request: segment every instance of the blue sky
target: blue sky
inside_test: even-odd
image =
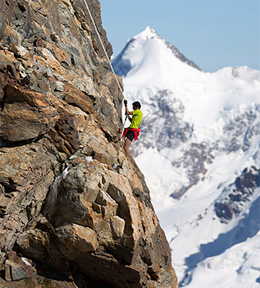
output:
[[[260,70],[260,0],[151,0],[133,0],[129,1],[117,0],[100,0],[101,4],[101,14],[104,28],[107,32],[107,36],[113,47],[115,57],[119,53],[120,53],[129,39],[144,30],[146,26],[150,26],[157,31],[160,36],[178,48],[181,53],[194,62],[204,71],[213,72],[224,67],[231,66],[239,66],[246,65],[252,68]]]

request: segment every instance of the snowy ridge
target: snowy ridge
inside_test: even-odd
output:
[[[260,268],[259,264],[260,248],[259,234],[260,226],[260,105],[260,72],[247,67],[226,67],[214,73],[203,72],[173,51],[172,46],[164,40],[149,26],[141,33],[131,39],[121,53],[113,61],[115,72],[124,77],[125,95],[131,101],[139,100],[142,104],[144,118],[141,128],[141,139],[132,144],[132,153],[145,176],[152,195],[153,204],[172,248],[173,264],[180,281],[180,287],[197,288],[216,288],[220,287],[231,288],[259,288],[260,278]]]
[[[175,58],[197,69],[199,69],[195,63],[188,59],[182,54],[180,53],[178,49],[171,44],[167,42],[159,36],[155,30],[148,26],[144,31],[132,38],[128,41],[125,47],[120,54],[113,59],[113,66],[118,75],[126,76],[130,70],[133,74],[139,69],[141,65],[145,65],[145,63],[140,63],[140,61],[146,61],[145,56],[148,52],[149,57],[153,49],[156,53],[159,51],[157,47],[159,46],[163,48],[164,50],[167,49],[169,54],[174,54]],[[140,50],[138,54],[135,53],[137,49]]]

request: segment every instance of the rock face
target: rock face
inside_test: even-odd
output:
[[[1,142],[0,155],[0,271],[1,269],[0,287],[152,287],[178,287],[177,280],[171,264],[171,254],[167,241],[152,207],[149,194],[143,176],[133,159],[127,160],[120,144],[113,144],[114,130],[120,124],[122,96],[115,80],[93,27],[83,1],[66,0],[40,1],[0,0],[1,9],[0,38],[0,132]],[[107,51],[111,56],[112,50],[101,24],[99,1],[92,0],[88,3]],[[122,168],[115,170],[111,167],[113,163],[122,163]]]

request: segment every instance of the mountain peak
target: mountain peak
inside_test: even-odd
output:
[[[155,36],[159,37],[159,35],[157,33],[152,27],[148,26],[147,26],[143,31],[132,38],[136,39],[138,38],[138,39],[142,38],[147,39],[151,39],[155,37]]]
[[[156,80],[157,84],[160,79],[164,82],[171,82],[172,74],[180,75],[180,71],[189,70],[191,67],[200,70],[196,64],[188,59],[174,46],[162,38],[154,29],[149,26],[147,26],[143,31],[130,39],[120,54],[112,60],[112,64],[116,73],[123,77],[131,75],[136,75],[138,79],[141,76],[147,75],[147,80],[150,81]],[[164,68],[170,66],[171,72],[165,75],[164,71],[168,71]]]

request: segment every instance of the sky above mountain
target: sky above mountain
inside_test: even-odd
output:
[[[107,36],[113,47],[115,57],[122,50],[125,44],[132,36],[137,34],[144,30],[146,26],[150,26],[156,30],[165,40],[171,43],[175,46],[188,58],[195,62],[203,71],[213,72],[224,67],[231,66],[241,66],[245,65],[255,69],[260,69],[260,0],[252,0],[248,1],[240,0],[215,0],[211,1],[205,0],[167,0],[163,1],[155,0],[144,0],[140,1],[136,0],[129,1],[111,0],[100,0],[103,25],[107,32]]]

